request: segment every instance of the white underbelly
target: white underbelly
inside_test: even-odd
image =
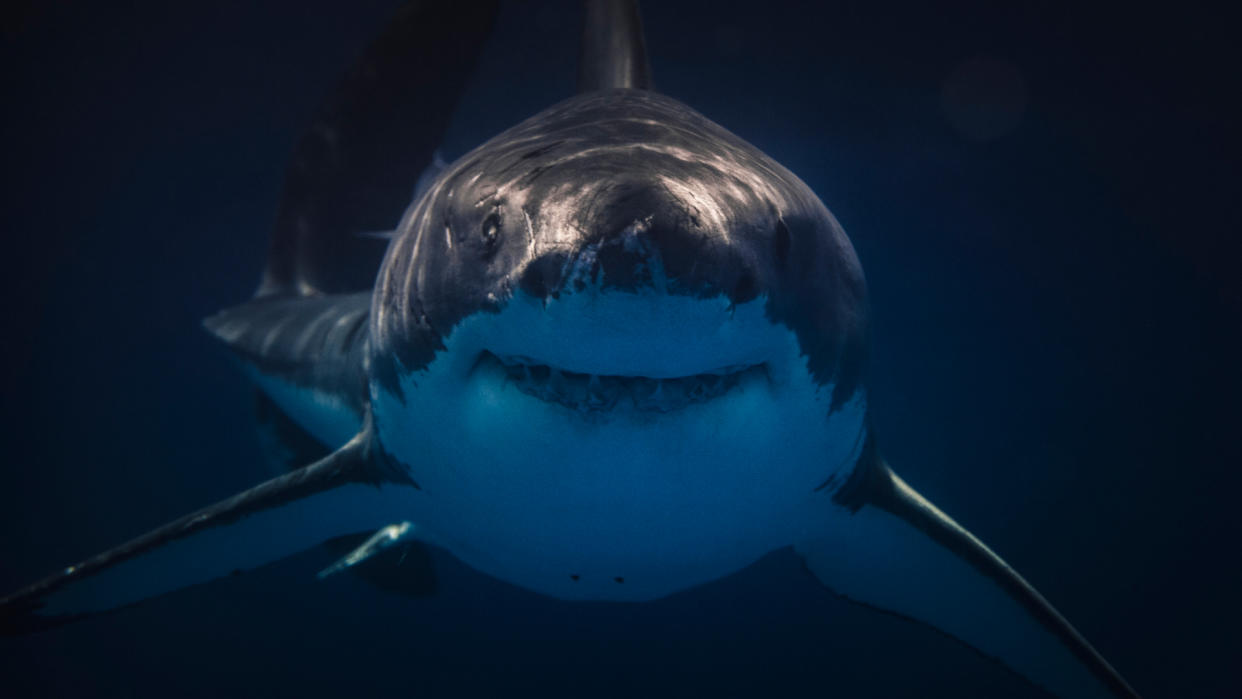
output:
[[[829,501],[814,489],[829,476],[853,465],[861,448],[865,409],[861,397],[827,417],[825,398],[809,387],[805,395],[784,394],[774,402],[770,386],[753,386],[740,394],[637,421],[630,418],[592,419],[524,394],[502,381],[470,383],[472,393],[458,411],[435,399],[438,378],[424,375],[417,386],[409,385],[402,409],[409,429],[380,426],[384,447],[407,463],[422,489],[426,511],[416,515],[438,542],[480,571],[545,594],[566,599],[643,600],[656,598],[730,574],[771,551],[801,539]]]

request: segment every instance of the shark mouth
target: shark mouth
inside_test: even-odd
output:
[[[667,413],[698,403],[704,403],[720,397],[735,389],[747,378],[753,376],[767,377],[764,364],[736,365],[690,376],[658,378],[628,375],[604,375],[573,372],[537,362],[522,356],[499,356],[485,351],[479,361],[499,366],[513,385],[522,392],[546,402],[555,403],[582,413],[604,412],[627,408],[647,412]]]

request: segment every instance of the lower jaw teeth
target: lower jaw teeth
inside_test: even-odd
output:
[[[707,402],[726,393],[738,384],[742,375],[760,369],[753,366],[731,372],[667,379],[582,374],[558,370],[542,365],[507,362],[496,359],[504,368],[509,379],[518,390],[548,402],[553,402],[584,413],[610,411],[620,407],[632,406],[636,411],[669,412],[696,403]]]

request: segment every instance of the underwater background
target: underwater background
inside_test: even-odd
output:
[[[1229,23],[1209,6],[1110,9],[1070,3],[885,3],[649,2],[642,6],[655,85],[758,146],[810,183],[848,231],[868,275],[874,326],[868,390],[885,456],[908,482],[1007,558],[1147,697],[1237,697],[1242,690],[1242,562],[1237,492],[1242,484],[1242,312],[1238,50]],[[249,297],[258,280],[290,150],[320,103],[399,2],[158,3],[13,3],[0,10],[4,80],[4,450],[0,468],[0,590],[5,592],[268,477],[253,422],[254,389],[199,324],[203,317]],[[1040,697],[1040,691],[936,631],[840,601],[817,585],[788,550],[774,553],[734,576],[648,604],[589,604],[554,601],[485,577],[437,551],[438,595],[422,600],[395,597],[348,576],[314,580],[333,555],[317,549],[260,570],[162,597],[144,605],[27,637],[0,639],[0,696],[637,696]],[[574,91],[579,16],[576,2],[506,4],[441,151],[450,158]]]

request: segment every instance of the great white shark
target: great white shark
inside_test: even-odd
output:
[[[293,167],[267,270],[255,298],[205,320],[207,329],[231,348],[280,416],[334,452],[57,573],[0,601],[0,623],[11,633],[115,608],[281,558],[342,534],[373,534],[321,575],[351,568],[403,542],[432,543],[495,578],[561,599],[647,601],[730,575],[776,549],[793,547],[824,586],[848,599],[932,625],[1061,697],[1137,697],[1124,680],[1050,604],[988,547],[911,488],[884,461],[869,423],[864,371],[868,347],[867,290],[859,261],[839,222],[798,177],[737,136],[651,86],[637,9],[632,2],[587,1],[578,94],[510,128],[427,179],[391,236],[369,289],[345,293],[360,238],[316,213],[316,178]],[[419,57],[401,44],[409,30],[439,16],[415,9],[400,16],[368,55],[385,75]],[[357,80],[329,111],[347,121]],[[461,58],[435,74],[463,74],[473,43],[465,40]],[[399,152],[430,154],[418,143]]]

